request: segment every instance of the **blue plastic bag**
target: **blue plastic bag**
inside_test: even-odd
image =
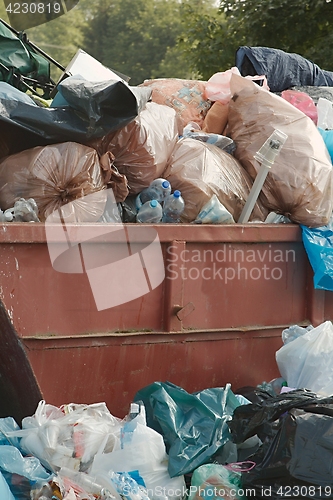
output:
[[[6,481],[0,471],[0,496],[1,500],[15,500],[15,499]]]
[[[333,130],[324,130],[320,128],[318,128],[319,131],[324,141],[328,151],[330,155],[331,160],[333,163]]]
[[[325,226],[318,228],[309,228],[305,226],[301,226],[302,230],[302,237],[305,249],[314,272],[314,287],[317,289],[321,289],[333,291],[333,231],[329,226]]]

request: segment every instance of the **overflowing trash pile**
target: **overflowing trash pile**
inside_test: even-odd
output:
[[[0,149],[0,207],[4,214],[3,221],[45,221],[49,215],[60,207],[93,193],[113,188],[120,216],[110,217],[104,214],[106,199],[90,208],[79,202],[72,214],[72,222],[165,222],[233,224],[244,220],[241,215],[247,200],[255,198],[247,219],[252,222],[292,222],[313,228],[325,226],[330,220],[333,206],[332,141],[332,94],[326,93],[313,99],[306,90],[315,87],[318,92],[333,85],[332,73],[324,71],[300,56],[269,48],[241,47],[236,54],[236,66],[213,76],[207,81],[172,79],[147,80],[138,86],[132,87],[120,77],[116,80],[89,81],[79,74],[65,77],[57,86],[55,96],[41,105],[34,95],[29,95],[3,81],[0,82],[0,130],[5,130]],[[253,185],[267,156],[258,153],[276,130],[285,138],[274,162],[270,164],[260,189],[253,191]],[[13,213],[16,201],[35,200],[34,215],[25,219]],[[160,189],[165,181],[169,183],[167,192]],[[161,186],[156,189],[156,180]]]
[[[33,416],[25,416],[19,426],[11,416],[0,418],[0,500],[181,500],[187,498],[191,500],[232,500],[297,497],[308,498],[333,498],[332,468],[333,366],[331,361],[333,349],[333,325],[329,320],[315,328],[311,325],[305,328],[294,325],[282,332],[283,345],[275,354],[281,377],[254,387],[243,387],[232,391],[230,386],[209,388],[193,394],[169,382],[155,382],[141,389],[134,395],[128,414],[123,418],[113,416],[103,402],[89,405],[69,403],[57,408],[41,399]]]

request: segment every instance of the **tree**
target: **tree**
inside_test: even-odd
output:
[[[85,42],[86,50],[104,64],[131,77],[130,83],[134,85],[141,83],[144,79],[174,76],[173,67],[179,77],[182,68],[184,78],[190,75],[190,69],[180,52],[173,50],[176,44],[176,40],[182,29],[179,12],[180,3],[176,0],[128,0],[99,0],[91,14],[92,16],[85,34]]]
[[[180,8],[182,23],[182,33],[178,40],[177,47],[187,59],[191,69],[195,73],[201,78],[205,80],[209,79],[215,72],[223,71],[234,65],[235,53],[230,43],[228,27],[224,15],[218,8],[207,1],[197,0],[195,1],[187,1],[182,4]]]
[[[64,15],[39,26],[26,30],[27,35],[29,39],[48,54],[65,67],[66,67],[79,48],[82,48],[84,39],[83,32],[86,22],[84,11],[79,5]],[[61,73],[55,66],[51,65],[51,73],[53,78],[57,79]]]

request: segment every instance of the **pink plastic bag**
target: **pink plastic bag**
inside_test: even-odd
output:
[[[234,73],[240,75],[239,71],[237,67],[233,67],[225,72],[219,72],[215,74],[210,78],[206,84],[205,89],[204,97],[212,101],[218,101],[223,104],[227,104],[231,99],[230,84],[231,75]]]
[[[210,78],[206,84],[205,89],[204,97],[211,101],[218,101],[223,104],[228,104],[231,98],[230,83],[232,74],[236,74],[240,76],[240,73],[237,67],[233,67],[225,72],[220,72],[215,74]],[[267,90],[270,90],[268,86],[266,76],[247,76],[246,78],[250,79],[257,82],[257,81],[261,80],[261,86]]]
[[[295,90],[286,90],[281,93],[282,98],[283,98],[293,105],[309,117],[317,125],[318,118],[318,114],[317,109],[313,100],[309,95],[303,92]]]

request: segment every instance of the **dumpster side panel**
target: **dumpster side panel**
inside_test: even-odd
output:
[[[105,401],[111,412],[122,418],[127,413],[129,404],[137,391],[141,388],[157,380],[173,382],[191,392],[210,387],[222,386],[231,381],[233,390],[245,385],[255,385],[264,380],[270,380],[278,376],[277,368],[274,362],[274,353],[281,345],[281,330],[265,330],[242,333],[228,333],[177,335],[173,334],[169,336],[147,335],[125,338],[108,337],[91,339],[88,338],[25,340],[31,362],[34,367],[37,379],[42,380],[43,392],[44,396],[49,403],[59,405],[70,402],[85,403]]]
[[[274,354],[281,345],[281,330],[291,324],[316,324],[333,313],[332,294],[313,290],[311,269],[302,245],[300,230],[294,225],[197,226],[191,225],[156,225],[164,259],[165,279],[156,288],[134,300],[102,311],[97,310],[87,275],[58,272],[51,266],[44,224],[10,224],[0,226],[0,295],[16,330],[23,343],[42,393],[49,403],[60,405],[66,402],[91,402],[103,400],[118,416],[123,416],[135,392],[155,380],[167,380],[193,391],[230,382],[234,388],[245,385],[254,385],[279,376]],[[80,244],[82,233],[80,226],[75,226],[71,233],[73,244]],[[118,293],[109,281],[100,285],[111,293]],[[104,255],[106,242],[101,238]],[[124,287],[129,286],[124,279]]]

